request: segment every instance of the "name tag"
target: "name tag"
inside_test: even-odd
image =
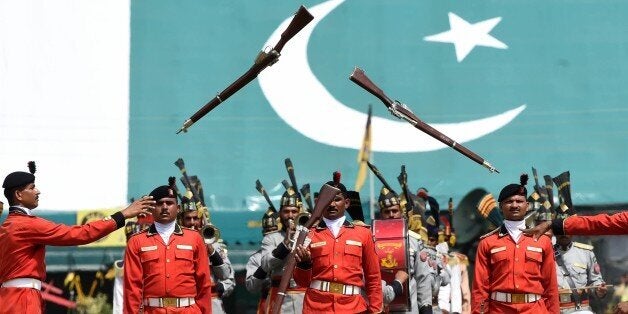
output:
[[[188,250],[193,250],[193,247],[190,245],[176,245],[177,249]]]
[[[141,247],[141,251],[144,252],[157,250],[157,246],[149,246],[145,247]]]
[[[311,246],[313,248],[322,246],[326,245],[326,241],[322,241],[322,242],[311,243],[310,248]]]
[[[362,243],[357,241],[350,240],[346,240],[346,245],[350,245],[359,246],[361,247],[362,245]]]
[[[506,249],[506,246],[502,246],[504,247],[500,247],[491,249],[490,253],[492,254],[497,253],[503,251],[507,250]]]
[[[537,252],[542,253],[543,249],[542,251],[542,248],[530,246],[527,246],[527,250]]]

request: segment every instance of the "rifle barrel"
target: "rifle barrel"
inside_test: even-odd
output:
[[[350,80],[358,85],[381,100],[391,112],[394,115],[409,122],[416,128],[454,149],[472,160],[488,169],[489,171],[498,173],[500,172],[486,160],[429,125],[421,120],[402,104],[397,101],[393,101],[376,85],[372,82],[360,68],[356,67],[350,77]]]
[[[284,45],[309,23],[313,20],[313,16],[309,13],[305,7],[301,6],[298,10],[287,28],[283,32],[279,41],[271,51],[267,52],[260,52],[253,65],[241,76],[234,82],[221,92],[185,121],[177,133],[186,132],[188,128],[220,104],[237,92],[256,78],[261,71],[277,62]]]

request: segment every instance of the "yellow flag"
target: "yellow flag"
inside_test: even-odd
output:
[[[368,116],[362,145],[360,150],[358,154],[357,160],[359,167],[355,185],[355,191],[359,192],[363,185],[366,179],[367,173],[367,163],[370,159],[371,151],[371,124],[372,108],[369,104]]]

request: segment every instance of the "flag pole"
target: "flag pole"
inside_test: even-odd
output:
[[[372,171],[369,171],[369,201],[370,217],[372,222],[375,218],[375,216],[374,201],[375,201],[374,196],[374,184],[373,175]],[[373,162],[373,157],[374,153],[373,155],[372,151],[370,157]]]

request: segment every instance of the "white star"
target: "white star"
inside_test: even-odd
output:
[[[507,45],[490,35],[491,30],[501,21],[501,17],[498,17],[486,20],[473,24],[469,23],[450,11],[449,15],[450,30],[448,31],[425,37],[424,40],[428,41],[437,42],[450,43],[454,44],[456,53],[457,61],[460,62],[472,51],[475,46],[480,46],[491,47],[501,49],[508,49]]]

